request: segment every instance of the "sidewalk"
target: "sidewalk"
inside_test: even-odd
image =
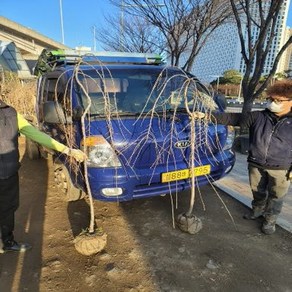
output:
[[[233,197],[249,207],[251,207],[252,195],[249,184],[247,166],[247,161],[246,163],[247,156],[240,153],[236,152],[236,162],[232,171],[225,177],[214,183],[217,187],[224,191]],[[285,199],[282,211],[277,221],[277,224],[286,230],[292,233],[292,187],[291,185],[289,191]]]

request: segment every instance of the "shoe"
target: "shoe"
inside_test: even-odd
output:
[[[262,226],[262,231],[264,234],[269,235],[273,234],[276,230],[276,225],[275,227],[276,222],[271,222],[265,221]]]
[[[243,218],[249,220],[254,220],[264,215],[264,210],[262,209],[253,209],[251,212],[243,215]]]
[[[6,252],[10,251],[19,252],[24,252],[31,249],[33,247],[29,244],[25,243],[17,243],[16,241],[12,240],[13,241],[8,241],[4,242],[3,251]]]

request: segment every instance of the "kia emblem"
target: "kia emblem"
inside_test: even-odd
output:
[[[186,148],[190,146],[191,144],[191,142],[187,140],[183,140],[185,141],[177,141],[174,146],[177,148]]]

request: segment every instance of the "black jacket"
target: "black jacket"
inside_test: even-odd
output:
[[[18,170],[20,165],[19,161],[18,142],[18,131],[17,114],[14,108],[10,107],[0,100],[0,135],[1,133],[0,142],[0,179],[4,179],[16,174]]]
[[[291,168],[292,162],[292,112],[282,117],[278,117],[273,113],[267,109],[260,111],[253,111],[244,116],[240,113],[231,113],[213,114],[212,121],[221,124],[237,126],[249,128],[249,154],[247,159],[249,163],[262,168],[271,169],[282,169],[287,170]]]

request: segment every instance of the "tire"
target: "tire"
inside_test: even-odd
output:
[[[26,138],[26,152],[30,160],[36,160],[40,158],[40,153],[39,148],[37,143],[33,141],[28,138]]]
[[[58,187],[65,197],[68,202],[80,200],[84,198],[85,197],[85,193],[81,190],[75,187],[73,184],[68,171],[66,167],[60,164],[55,164],[54,175],[55,173],[55,180]]]

